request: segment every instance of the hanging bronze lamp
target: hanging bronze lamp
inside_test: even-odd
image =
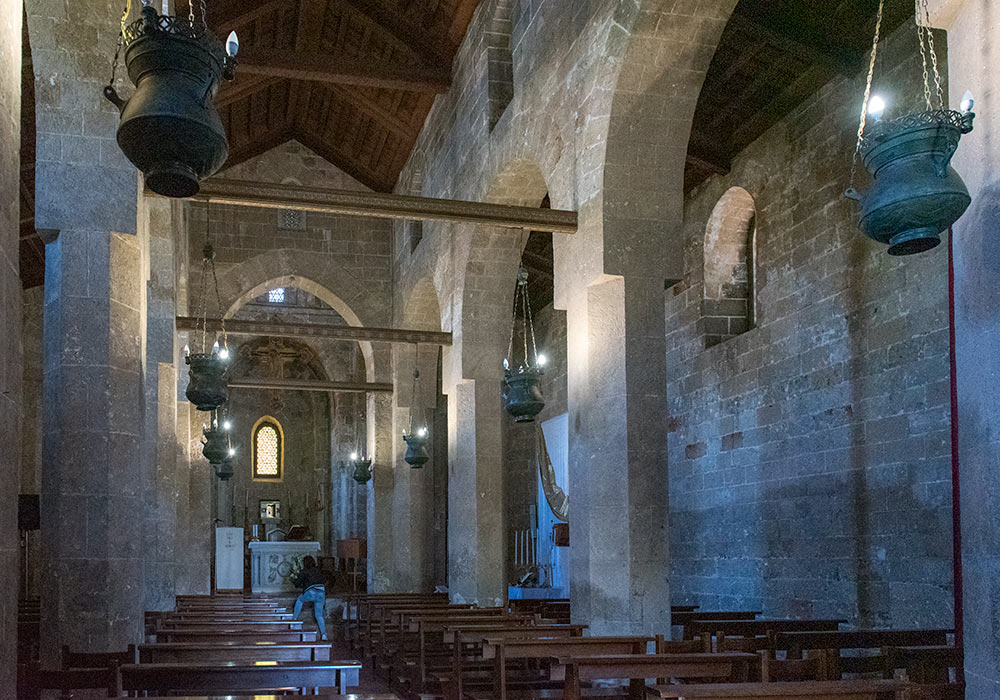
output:
[[[926,110],[883,121],[886,104],[882,97],[871,92],[885,1],[880,0],[876,20],[851,172],[851,182],[844,195],[860,203],[859,227],[866,236],[887,246],[889,255],[907,255],[927,251],[939,245],[941,232],[949,228],[965,211],[972,200],[962,179],[950,164],[961,137],[973,129],[973,100],[967,92],[960,111],[948,109],[942,86],[926,2],[917,4],[916,29],[923,71],[923,96]],[[859,155],[871,179],[871,187],[862,195],[853,185]]]
[[[528,273],[523,266],[519,268],[515,292],[514,309],[508,351],[504,363],[503,401],[506,409],[518,423],[533,422],[544,407],[545,403],[541,388],[541,379],[545,362],[545,356],[537,352],[530,304],[527,291]],[[522,320],[522,329],[523,341],[520,345],[521,355],[520,360],[515,360],[514,337],[519,314]]]
[[[196,0],[191,0],[192,10],[188,18],[160,15],[148,4],[141,9],[141,18],[126,26],[124,17],[115,64],[120,50],[124,46],[126,69],[136,91],[127,100],[121,99],[114,86],[114,69],[111,83],[104,88],[104,96],[119,109],[121,118],[117,133],[118,144],[128,160],[143,172],[145,184],[156,193],[169,197],[189,197],[199,192],[199,182],[219,170],[228,157],[228,145],[224,128],[213,101],[222,78],[233,79],[238,42],[232,33],[225,47],[207,28],[202,5],[202,17],[196,21],[193,10]]]

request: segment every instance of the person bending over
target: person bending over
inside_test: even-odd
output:
[[[329,641],[326,632],[324,609],[325,605],[325,591],[324,578],[312,556],[305,556],[303,560],[303,568],[296,581],[296,586],[305,589],[298,597],[294,605],[294,619],[298,620],[305,602],[312,602],[314,615],[323,641]]]

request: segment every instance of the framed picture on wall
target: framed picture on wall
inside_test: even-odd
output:
[[[260,519],[273,519],[280,520],[280,501],[276,500],[259,500],[260,510]]]

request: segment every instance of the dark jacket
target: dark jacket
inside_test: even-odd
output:
[[[324,577],[318,567],[304,568],[299,575],[296,583],[299,588],[306,589],[314,585],[325,585]]]

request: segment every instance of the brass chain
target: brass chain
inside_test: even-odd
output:
[[[214,289],[220,321],[222,338],[222,347],[228,350],[228,338],[225,325],[225,313],[222,306],[222,302],[215,264],[215,255],[214,248],[211,247],[210,236],[205,248],[211,250],[210,264],[214,287]],[[211,224],[209,221],[209,232]]]
[[[867,75],[866,84],[860,115],[856,146],[852,159],[852,164],[850,178],[850,188],[853,189],[856,175],[858,157],[861,149],[866,122],[867,112],[871,89],[884,10],[884,0],[879,0],[879,3]]]
[[[194,13],[194,0],[189,0],[189,11],[188,15],[189,23],[193,31],[195,18]]]
[[[914,0],[916,28],[921,59],[924,94],[925,103],[928,111],[933,110],[929,80],[928,63],[928,59],[926,47],[926,29],[920,22],[920,0]]]
[[[939,109],[946,109],[946,103],[943,91],[941,77],[938,66],[938,62],[934,44],[933,32],[931,28],[929,11],[928,6],[928,0],[921,0],[927,40],[934,78],[935,90]]]

